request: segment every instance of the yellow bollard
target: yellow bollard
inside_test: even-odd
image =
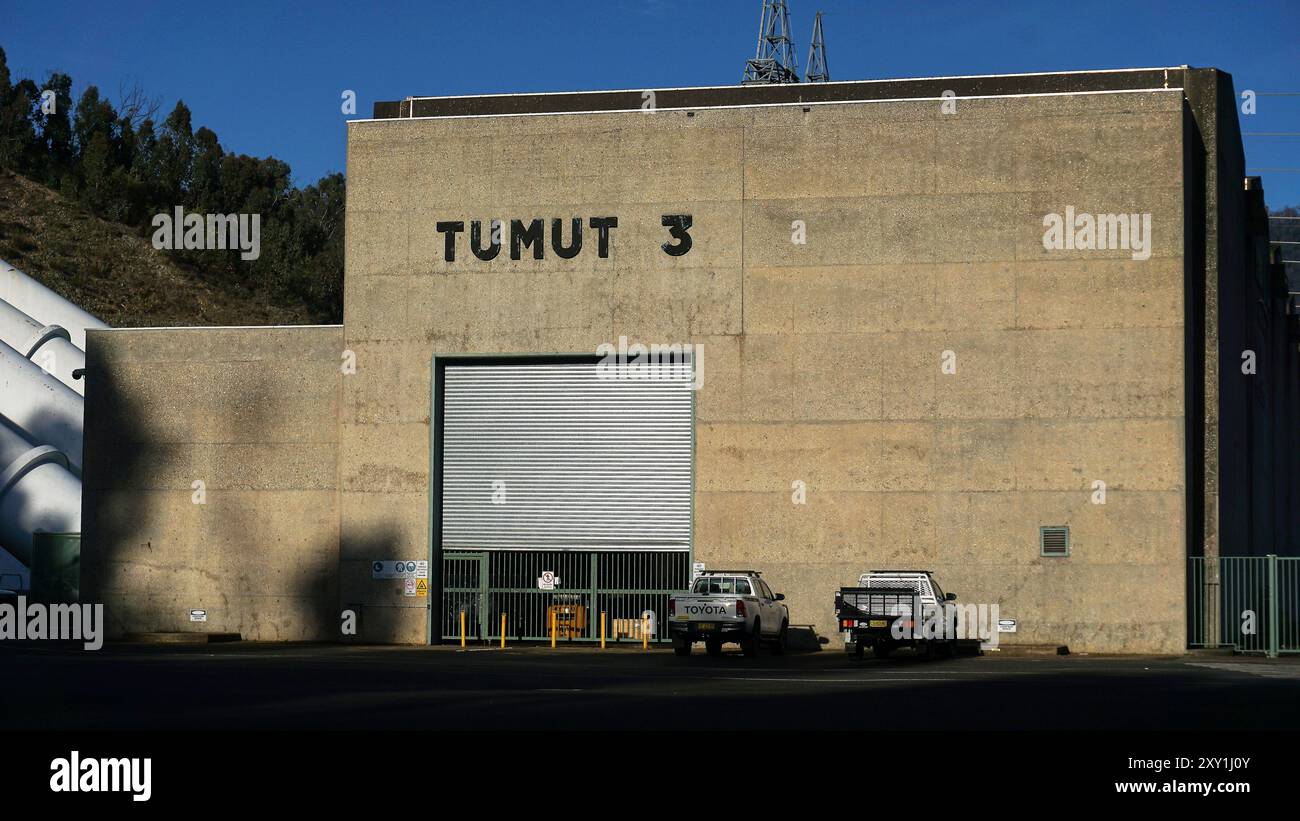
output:
[[[643,616],[642,619],[642,628],[643,650],[648,650],[648,637],[649,619]]]
[[[600,631],[601,649],[606,649],[606,613],[602,610],[600,621]]]
[[[460,644],[461,648],[465,648],[466,644],[466,615],[463,609],[460,613]]]
[[[501,617],[501,634],[500,645],[503,650],[506,646],[506,638],[507,616],[504,612]]]
[[[557,617],[556,612],[552,609],[551,616],[551,648],[556,649],[557,629]]]

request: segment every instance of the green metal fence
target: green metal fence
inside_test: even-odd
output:
[[[499,640],[505,615],[507,640],[549,640],[553,616],[559,642],[599,642],[603,612],[607,641],[641,641],[643,625],[649,625],[649,641],[667,641],[667,597],[690,586],[691,556],[687,551],[486,551],[443,553],[440,634],[443,640],[458,640],[463,611],[468,640]]]
[[[1242,652],[1261,653],[1271,656],[1288,653],[1300,653],[1300,558],[1286,558],[1271,555],[1262,557],[1189,558],[1187,581],[1188,618],[1188,646],[1195,648],[1232,648]]]

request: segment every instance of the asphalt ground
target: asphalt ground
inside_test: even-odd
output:
[[[902,652],[887,660],[855,660],[839,650],[747,658],[734,651],[712,659],[699,646],[690,658],[678,658],[666,649],[527,648],[377,647],[232,643],[196,646],[112,644],[96,652],[49,644],[0,642],[0,730],[304,729],[409,730],[1106,730],[1300,730],[1300,660],[1216,655],[1173,657],[1021,656],[990,655],[927,660]]]

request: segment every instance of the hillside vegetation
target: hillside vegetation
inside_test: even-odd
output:
[[[13,78],[0,48],[0,256],[115,326],[202,324],[327,323],[342,321],[343,175],[334,173],[300,189],[292,184],[289,165],[273,157],[258,158],[227,152],[212,129],[191,126],[191,112],[181,100],[156,124],[157,105],[139,89],[122,90],[112,102],[93,85],[86,86],[73,105],[72,77],[55,71],[42,81]],[[256,217],[260,224],[259,253],[246,259],[237,251],[208,249],[156,250],[151,243],[157,215],[172,215],[178,207],[188,214]]]
[[[261,295],[229,282],[215,283],[203,272],[186,267],[167,254],[153,249],[134,229],[96,217],[84,207],[10,171],[0,170],[0,257],[109,324],[120,327],[195,325],[303,324],[313,321],[308,307],[280,298],[274,305]]]

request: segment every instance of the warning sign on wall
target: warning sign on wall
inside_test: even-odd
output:
[[[372,563],[372,579],[423,578],[428,578],[428,561],[385,561],[377,560]]]
[[[415,597],[417,594],[417,580],[413,578],[404,579],[404,595],[408,597]]]
[[[416,585],[416,595],[419,597],[427,597],[428,593],[428,582],[424,579],[418,579]]]

